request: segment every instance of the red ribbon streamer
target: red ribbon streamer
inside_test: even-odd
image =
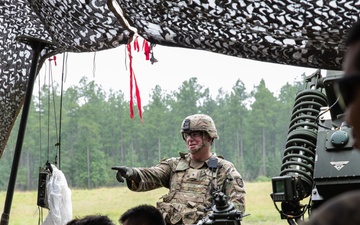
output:
[[[134,73],[134,79],[136,91],[135,89],[136,94],[137,104],[137,105],[140,118],[142,119],[142,115],[141,102],[140,92],[138,87],[135,75]]]
[[[137,35],[134,41],[134,50],[138,52],[140,51],[138,40],[138,36]]]
[[[143,48],[146,59],[147,60],[151,59],[150,58],[150,48],[148,42],[144,39],[142,48]]]
[[[49,58],[49,61],[52,61],[53,59],[55,66],[57,66],[56,57],[56,55],[55,55],[51,58]]]
[[[134,78],[135,84],[137,104],[139,115],[142,120],[142,116],[141,101],[140,92],[138,87],[134,71],[133,70],[132,63],[131,44],[127,44],[127,47],[129,59],[130,77],[130,118],[134,118],[133,103],[133,80]],[[134,45],[135,47],[135,42]]]

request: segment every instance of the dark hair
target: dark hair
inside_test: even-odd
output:
[[[355,44],[360,41],[360,21],[356,21],[349,30],[346,37],[345,42],[346,47],[350,47],[351,49],[351,45]],[[357,71],[360,71],[360,52],[357,52],[357,54],[353,56],[355,59],[354,61],[358,62],[355,64],[357,65],[353,65]]]
[[[126,221],[128,225],[165,225],[165,222],[159,210],[155,207],[151,205],[139,205],[128,210],[120,217],[119,222],[122,224]]]
[[[77,218],[70,221],[65,225],[115,225],[107,216],[99,215],[89,215],[82,218]]]
[[[345,41],[346,46],[348,46],[360,40],[360,21],[358,21],[354,23],[351,28],[350,28]]]

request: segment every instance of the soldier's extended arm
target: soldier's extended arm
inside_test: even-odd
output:
[[[155,166],[148,168],[132,168],[124,166],[115,166],[111,168],[118,171],[116,177],[119,182],[124,182],[123,178],[127,178],[127,185],[130,190],[135,191],[146,191],[158,188],[163,187],[169,188],[169,182],[171,170],[169,166],[169,160],[163,160]]]

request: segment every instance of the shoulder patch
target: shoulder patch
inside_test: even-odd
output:
[[[238,177],[235,179],[237,184],[241,187],[243,188],[244,187],[244,183],[242,179],[243,178]]]

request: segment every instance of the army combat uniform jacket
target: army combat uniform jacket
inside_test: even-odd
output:
[[[211,213],[204,209],[209,209],[212,205],[212,197],[211,195],[212,187],[222,190],[225,183],[225,193],[230,201],[234,204],[235,208],[243,213],[245,212],[245,187],[241,176],[236,170],[232,163],[214,155],[210,158],[218,158],[218,165],[217,169],[213,171],[209,169],[208,164],[209,160],[200,163],[192,161],[189,154],[180,153],[180,157],[174,157],[163,160],[157,165],[149,168],[134,168],[140,177],[141,181],[137,184],[128,180],[127,184],[130,190],[141,192],[151,190],[161,187],[165,187],[169,189],[169,193],[161,197],[163,201],[157,203],[157,207],[162,213],[167,224],[195,224],[201,219]],[[229,182],[224,182],[226,180]]]

